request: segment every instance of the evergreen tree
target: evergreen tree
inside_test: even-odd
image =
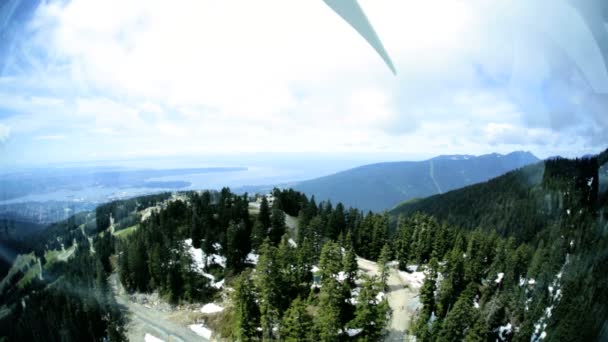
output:
[[[404,215],[400,215],[398,219],[397,230],[396,243],[396,247],[397,257],[399,264],[399,269],[405,270],[407,266],[407,262],[410,260],[411,250],[411,242],[413,231],[412,226],[409,221],[405,219]]]
[[[259,292],[259,303],[261,318],[260,316],[263,340],[271,340],[275,338],[273,328],[279,324],[280,310],[284,288],[281,275],[280,265],[277,254],[277,248],[271,245],[269,240],[267,239],[260,248],[260,255],[256,269],[256,279],[255,277],[256,287]]]
[[[260,322],[260,314],[259,309],[256,303],[256,299],[253,290],[254,287],[248,272],[243,272],[237,279],[235,283],[233,295],[233,300],[235,304],[235,324],[234,333],[238,341],[249,341],[256,340],[258,335],[257,330],[256,330]]]
[[[424,315],[430,317],[431,314],[435,312],[436,308],[435,299],[435,292],[437,288],[436,286],[437,270],[438,265],[436,259],[431,259],[427,268],[423,284],[420,290],[420,300],[423,305],[423,311]]]
[[[194,248],[201,248],[201,243],[204,236],[203,226],[203,221],[199,214],[199,209],[195,206],[193,206],[193,210],[191,222],[191,234],[192,244]]]
[[[293,342],[298,341],[308,341],[312,339],[311,332],[313,325],[312,318],[306,309],[306,303],[298,297],[291,303],[289,308],[285,313],[283,317],[280,332],[280,339],[283,341],[289,341]]]
[[[259,213],[258,212],[257,220],[261,223],[264,228],[269,229],[271,226],[271,214],[269,205],[266,196],[262,196]]]
[[[304,295],[310,288],[310,284],[312,280],[312,273],[311,271],[314,259],[313,249],[311,244],[306,237],[298,246],[296,253],[296,259],[295,270],[296,282],[295,280],[296,285],[300,287],[301,294]]]
[[[231,222],[228,227],[227,234],[227,248],[225,252],[227,269],[235,270],[239,270],[243,265],[248,253],[250,252],[251,248],[249,237],[246,231],[244,222],[237,223]]]
[[[319,265],[323,282],[328,279],[333,278],[333,279],[337,278],[338,273],[342,270],[342,253],[339,246],[335,242],[329,241],[323,245],[319,262]]]
[[[355,284],[355,280],[357,275],[358,267],[356,256],[355,251],[354,253],[354,249],[351,245],[346,247],[342,262],[343,266],[343,271],[346,277],[347,284],[352,288]]]
[[[390,308],[385,297],[378,299],[379,289],[377,285],[377,279],[364,275],[356,306],[355,319],[349,324],[354,328],[360,328],[363,330],[359,335],[360,339],[372,341],[379,340],[382,336],[390,317]]]
[[[453,308],[449,312],[442,324],[442,328],[437,340],[440,342],[453,342],[462,341],[468,328],[471,326],[475,318],[475,314],[473,306],[474,287],[472,285],[460,295]]]
[[[380,277],[380,281],[384,288],[386,288],[387,281],[389,276],[390,269],[388,264],[390,260],[391,254],[390,246],[388,244],[384,244],[380,253],[378,261],[378,265]]]
[[[345,301],[343,285],[337,280],[337,276],[342,268],[342,255],[339,247],[336,243],[329,241],[323,247],[320,258],[319,264],[322,280],[322,285],[319,297],[319,313],[316,317],[315,325],[321,341],[331,341],[336,339],[339,331],[343,328],[342,321],[343,315],[342,310]]]
[[[258,250],[260,246],[263,242],[268,236],[268,228],[264,226],[264,224],[258,219],[255,220],[252,230],[251,239],[251,241],[252,249],[257,250]]]
[[[274,246],[278,245],[286,231],[285,220],[285,214],[279,209],[273,208],[272,212],[271,221],[271,227],[268,236],[271,242]]]
[[[339,282],[333,277],[328,278],[324,278],[319,297],[319,303],[318,312],[315,318],[315,329],[318,335],[320,341],[335,341],[343,327],[341,323],[341,311],[340,309],[342,305],[342,288]]]

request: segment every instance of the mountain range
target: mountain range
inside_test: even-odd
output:
[[[309,196],[314,195],[317,200],[329,200],[335,203],[340,202],[347,206],[355,207],[364,210],[381,211],[390,209],[401,202],[443,193],[472,184],[483,182],[515,169],[540,161],[530,152],[518,151],[504,155],[495,153],[477,156],[467,155],[444,155],[422,161],[410,161],[388,162],[365,165],[326,176],[297,183],[291,186]]]

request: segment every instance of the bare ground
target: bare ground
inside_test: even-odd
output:
[[[392,310],[392,317],[388,328],[389,332],[384,341],[409,341],[407,332],[411,320],[419,304],[418,295],[418,290],[406,280],[401,278],[395,269],[391,268],[387,282],[389,290],[386,294],[389,304]],[[371,275],[378,275],[378,267],[377,263],[358,257],[357,260],[360,269]]]
[[[114,289],[116,301],[126,312],[128,323],[126,327],[127,333],[127,337],[129,341],[144,341],[145,334],[150,334],[167,342],[174,341],[208,341],[191,330],[187,327],[203,315],[193,308],[188,308],[174,309],[169,307],[138,303],[130,299],[120,284],[117,275],[113,274],[110,278],[110,283]]]

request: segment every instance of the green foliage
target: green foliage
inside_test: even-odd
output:
[[[254,287],[249,272],[244,272],[239,276],[235,282],[233,297],[233,301],[235,304],[235,321],[234,334],[238,341],[249,341],[256,340],[258,336],[257,327],[259,326],[260,318],[260,314],[258,306],[256,303],[255,296],[253,291]]]
[[[356,307],[355,316],[354,320],[349,324],[353,327],[363,329],[358,336],[359,339],[373,341],[380,340],[384,333],[384,328],[387,324],[390,318],[390,308],[386,298],[378,299],[378,295],[383,288],[382,283],[378,283],[378,279],[365,275],[363,279]]]
[[[270,230],[268,234],[271,243],[276,246],[281,240],[286,231],[285,220],[285,215],[283,211],[275,207],[272,210]]]
[[[8,291],[4,290],[0,293],[0,301],[9,308],[0,319],[0,339],[3,337],[10,341],[64,340],[69,341],[97,340],[124,341],[124,319],[121,311],[115,301],[107,280],[108,275],[97,255],[90,253],[89,245],[77,247],[72,257],[66,262],[55,262],[43,271],[42,278],[34,277],[26,287],[18,289],[11,286]],[[13,278],[15,282],[22,274],[15,274]]]
[[[298,341],[308,341],[312,339],[311,332],[313,325],[312,318],[306,309],[306,303],[299,297],[293,300],[289,308],[285,313],[282,319],[280,334],[280,340],[287,341],[293,342]]]

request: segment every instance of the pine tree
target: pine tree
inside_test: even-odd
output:
[[[390,317],[390,308],[387,301],[384,297],[380,299],[378,297],[380,291],[377,285],[377,278],[364,275],[363,280],[357,301],[355,314],[355,318],[349,325],[354,328],[361,328],[362,332],[359,334],[359,338],[372,341],[379,340],[381,337]]]
[[[295,266],[296,284],[300,289],[303,296],[310,288],[310,284],[312,280],[312,275],[311,270],[314,260],[314,256],[311,243],[306,237],[298,246],[296,253],[296,262]]]
[[[322,280],[322,285],[319,297],[319,313],[316,318],[315,324],[319,337],[323,341],[331,341],[336,339],[339,330],[342,329],[342,321],[343,315],[342,310],[345,298],[343,285],[337,280],[337,276],[342,268],[342,254],[340,248],[336,243],[329,241],[323,246],[320,258],[319,264]]]
[[[351,245],[346,247],[342,262],[343,266],[343,270],[346,276],[346,282],[351,288],[354,287],[356,278],[357,276],[358,266],[355,251],[354,253],[354,249]]]
[[[479,314],[479,312],[474,312],[474,318],[475,316],[474,322],[469,330],[468,330],[464,339],[465,342],[484,342],[490,340],[490,331],[484,317]]]
[[[380,253],[378,261],[378,265],[380,276],[380,281],[384,288],[386,288],[387,281],[389,276],[390,269],[388,264],[390,260],[391,254],[390,246],[388,244],[384,244]]]
[[[420,300],[423,305],[423,311],[424,315],[429,317],[436,310],[435,297],[436,286],[437,268],[437,263],[436,259],[431,259],[427,268],[423,284],[420,290]]]
[[[397,229],[396,244],[397,252],[397,257],[399,264],[399,269],[404,270],[406,269],[407,263],[410,259],[411,249],[411,241],[413,230],[410,222],[400,215],[398,220]]]
[[[271,242],[274,246],[278,245],[286,231],[285,220],[285,214],[279,209],[273,208],[272,212],[271,221],[271,227],[268,235]]]
[[[284,289],[280,267],[277,254],[277,248],[271,245],[268,239],[262,245],[260,249],[260,255],[256,269],[256,276],[255,280],[256,286],[259,292],[259,303],[261,318],[261,323],[263,339],[270,340],[274,338],[273,328],[279,324],[280,310]]]
[[[256,303],[256,299],[253,291],[254,287],[248,272],[244,272],[236,279],[233,296],[235,305],[235,325],[234,332],[238,341],[249,341],[256,340],[258,334],[256,330],[260,322],[260,314],[259,309]]]
[[[319,308],[317,316],[315,318],[315,327],[320,341],[336,341],[339,333],[342,329],[341,320],[341,313],[340,309],[342,304],[342,289],[340,283],[333,277],[324,279],[319,296]]]
[[[255,220],[252,230],[251,239],[252,250],[253,249],[257,251],[263,242],[268,236],[268,228],[264,226],[264,224],[258,219]]]
[[[339,246],[335,242],[329,241],[323,245],[319,262],[319,265],[323,282],[328,279],[333,278],[335,279],[340,271],[342,270],[342,254]]]
[[[257,219],[262,225],[266,229],[270,228],[271,224],[271,220],[270,209],[266,196],[262,196],[262,200],[260,206],[260,208]]]
[[[473,306],[474,287],[471,285],[460,295],[453,308],[451,309],[443,322],[442,328],[438,338],[438,342],[455,342],[464,340],[466,330],[471,326],[475,318],[475,314]]]
[[[299,298],[298,296],[291,304],[289,308],[285,313],[282,320],[280,332],[280,339],[283,341],[293,342],[298,341],[307,341],[312,339],[311,330],[313,326],[312,318],[306,309],[306,303]]]
[[[243,266],[245,259],[251,248],[249,237],[245,229],[245,224],[242,222],[236,224],[232,221],[228,226],[227,235],[227,247],[225,252],[227,269],[238,270]]]
[[[204,236],[204,233],[202,225],[203,221],[199,214],[197,206],[193,206],[193,212],[191,221],[191,234],[192,244],[194,248],[201,248],[201,242]]]

